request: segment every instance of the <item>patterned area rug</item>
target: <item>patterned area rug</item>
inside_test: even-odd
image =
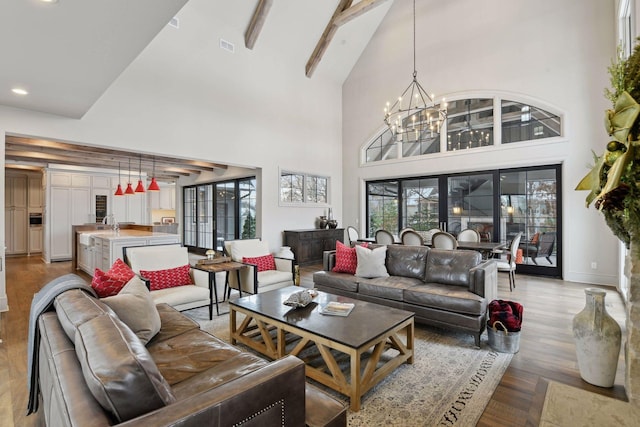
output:
[[[348,424],[355,427],[374,426],[475,426],[511,360],[512,354],[494,352],[488,345],[485,335],[480,349],[476,348],[471,335],[429,328],[421,325],[415,325],[415,351],[414,364],[401,366],[362,397],[362,409],[358,412],[348,411]],[[214,316],[214,320],[208,320],[208,309],[202,308],[183,312],[199,322],[203,329],[228,342],[229,338],[228,315]],[[348,405],[348,398],[325,388],[329,392]],[[221,313],[229,310],[225,302],[220,307]]]

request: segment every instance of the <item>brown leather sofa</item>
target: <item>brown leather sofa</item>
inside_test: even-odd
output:
[[[480,347],[480,338],[486,326],[486,314],[488,303],[497,297],[497,268],[493,260],[483,261],[480,252],[465,250],[452,250],[432,249],[422,246],[388,245],[385,264],[389,277],[367,278],[357,277],[347,273],[338,273],[330,271],[335,264],[335,251],[325,251],[323,265],[324,271],[314,273],[313,277],[315,288],[327,292],[415,312],[415,321],[439,327],[461,330],[473,334],[476,345]]]
[[[193,320],[165,304],[157,305],[161,328],[146,345],[108,305],[79,289],[62,292],[55,300],[54,309],[43,313],[37,318],[40,336],[38,359],[41,410],[45,424],[51,426],[139,426],[220,426],[243,425],[286,426],[346,426],[346,409],[344,405],[322,391],[305,383],[305,371],[303,361],[291,356],[270,362],[228,344],[201,329]]]

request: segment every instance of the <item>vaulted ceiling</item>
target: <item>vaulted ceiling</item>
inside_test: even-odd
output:
[[[0,49],[4,58],[0,73],[0,105],[52,114],[80,120],[107,89],[153,39],[185,7],[190,7],[187,0],[110,0],[106,2],[91,2],[84,0],[22,0],[0,2],[0,16],[4,17],[0,30]],[[306,57],[295,58],[301,65],[300,72],[311,78],[320,72],[339,82],[344,81],[393,1],[383,0],[279,0],[287,5],[274,5],[274,0],[243,1],[242,16],[233,17],[244,29],[246,49],[278,49],[279,40],[271,39],[262,32],[263,28],[287,28],[283,24],[291,20],[304,20],[306,30],[315,36],[306,38],[308,44],[282,53],[300,56],[302,51],[308,52]],[[6,164],[65,164],[117,169],[119,161],[123,166],[130,158],[135,165],[141,158],[145,172],[152,173],[153,156],[25,137],[21,135],[6,137]],[[174,179],[181,175],[204,169],[209,170],[226,167],[218,164],[176,159],[165,159],[155,157],[156,175]],[[322,9],[323,13],[304,13],[312,1],[315,10]],[[13,87],[27,90],[29,95],[18,95],[12,92]]]

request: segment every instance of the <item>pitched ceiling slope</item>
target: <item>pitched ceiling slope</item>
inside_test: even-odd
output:
[[[112,0],[99,2],[82,0],[60,0],[56,3],[49,3],[38,0],[0,1],[0,16],[4,17],[0,30],[0,49],[3,59],[0,69],[0,104],[12,107],[37,111],[73,118],[81,118],[121,73],[180,10],[188,0]],[[26,96],[17,96],[10,91],[14,87],[22,87],[30,93]]]

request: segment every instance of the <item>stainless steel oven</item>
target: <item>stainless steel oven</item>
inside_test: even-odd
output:
[[[29,227],[38,227],[42,226],[42,213],[30,213],[29,216]]]

